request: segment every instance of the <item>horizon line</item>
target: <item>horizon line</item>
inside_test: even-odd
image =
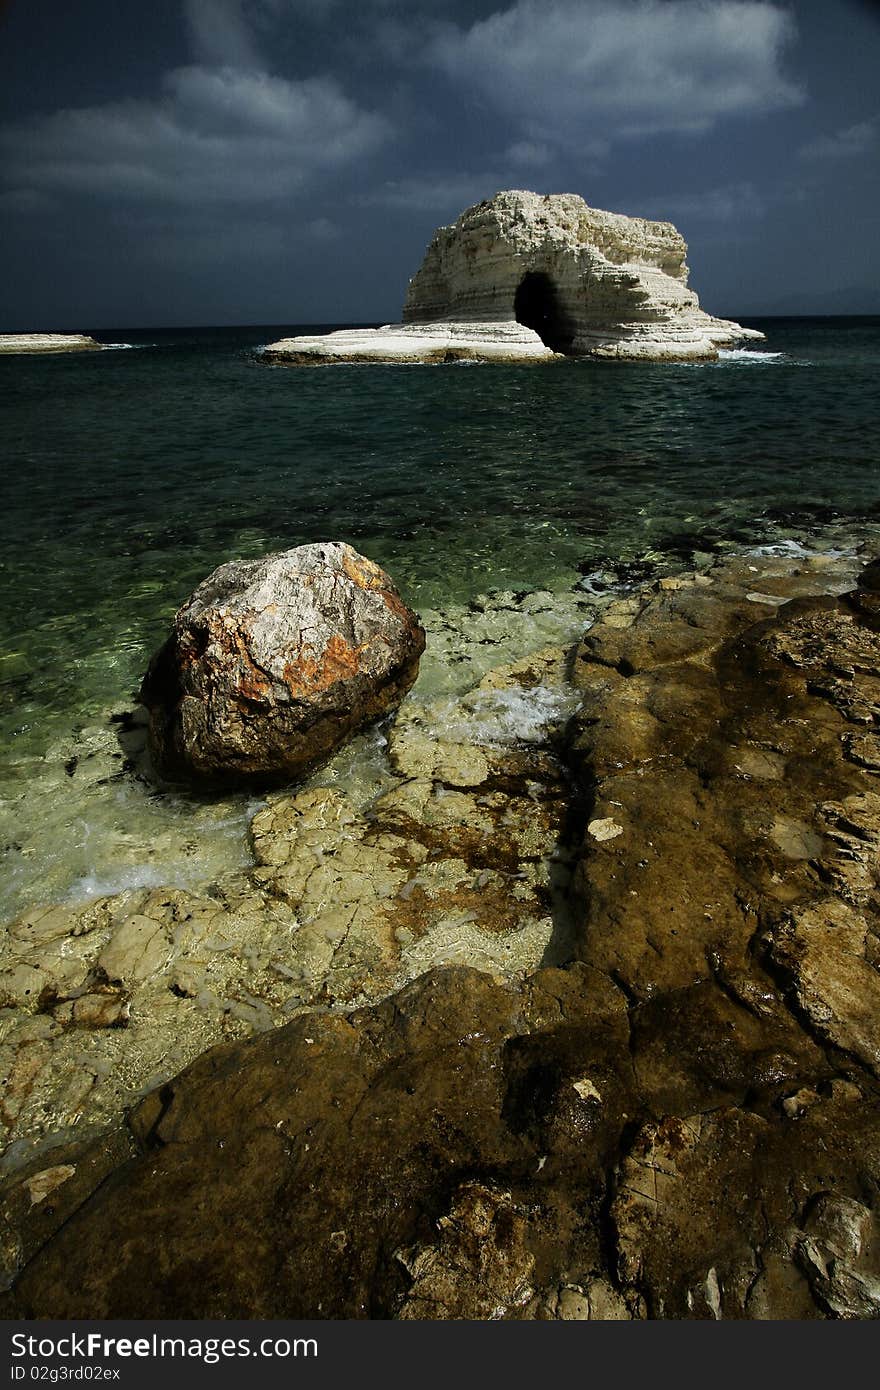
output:
[[[261,320],[215,323],[119,323],[77,328],[55,326],[49,327],[0,328],[0,334],[78,333],[103,334],[122,330],[131,332],[233,330],[290,328],[305,329],[366,328],[383,326],[400,320],[380,319],[360,320],[342,319],[338,320],[320,319],[300,320],[286,319],[272,322]],[[880,310],[869,310],[864,312],[810,312],[784,313],[724,311],[716,317],[730,318],[736,321],[822,319],[844,320],[880,318]]]

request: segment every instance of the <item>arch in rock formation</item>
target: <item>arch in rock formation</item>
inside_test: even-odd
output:
[[[574,334],[574,327],[561,305],[557,288],[549,275],[543,272],[530,271],[524,275],[517,288],[514,300],[514,316],[518,322],[535,331],[546,345],[554,351],[562,353],[570,352]]]

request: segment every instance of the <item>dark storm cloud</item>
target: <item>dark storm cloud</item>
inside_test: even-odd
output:
[[[714,0],[695,5],[692,0],[635,0],[623,5],[614,0],[521,0],[466,29],[451,26],[432,41],[426,55],[458,82],[482,89],[489,100],[557,138],[578,138],[583,123],[596,119],[609,134],[626,135],[668,131],[702,132],[723,117],[770,112],[799,104],[805,98],[801,87],[782,72],[781,57],[794,38],[795,26],[790,13],[762,0]]]
[[[381,115],[361,109],[329,76],[290,82],[256,69],[190,67],[173,70],[162,78],[159,95],[153,101],[126,101],[76,110],[64,110],[0,130],[0,148],[10,181],[24,191],[73,192],[150,202],[193,204],[260,201],[279,198],[298,190],[311,173],[366,155],[389,137],[389,126]]]
[[[246,8],[242,0],[182,0],[197,63],[164,74],[156,98],[63,110],[6,128],[0,135],[8,176],[18,193],[77,191],[97,196],[189,204],[260,201],[296,193],[311,174],[370,154],[391,137],[390,121],[374,110],[363,109],[330,74],[294,80],[271,74],[255,33],[306,10],[314,18],[326,18],[338,8],[331,0],[257,0]],[[509,144],[502,167],[542,168],[549,160],[549,141],[576,139],[583,149],[582,124],[598,121],[608,134],[590,139],[586,149],[595,159],[607,151],[609,136],[652,130],[701,131],[721,117],[788,106],[801,100],[801,90],[779,70],[780,53],[793,32],[790,18],[774,6],[752,0],[720,0],[695,6],[692,0],[635,0],[622,8],[611,0],[517,0],[516,4],[466,28],[429,21],[433,33],[420,59],[512,114],[524,137]],[[411,178],[389,189],[389,202],[407,201]],[[473,187],[485,174],[478,170],[456,176],[461,187]],[[431,198],[415,197],[420,206],[445,204],[439,191]],[[424,18],[410,15],[412,34],[423,34]]]
[[[433,226],[503,186],[579,192],[597,206],[675,220],[690,239],[698,289],[720,309],[746,308],[779,285],[816,284],[819,239],[836,238],[835,272],[863,284],[876,277],[878,109],[874,96],[880,29],[856,0],[383,0],[173,0],[146,7],[107,0],[84,0],[55,27],[19,0],[6,15],[8,80],[0,83],[0,193],[2,252],[9,268],[8,312],[25,324],[39,312],[81,313],[81,303],[123,311],[128,284],[133,308],[145,301],[207,320],[222,312],[252,320],[298,312],[317,319],[393,317]]]

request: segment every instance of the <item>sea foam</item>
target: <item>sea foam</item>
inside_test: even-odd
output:
[[[441,738],[499,745],[542,742],[551,726],[567,719],[575,710],[579,702],[578,694],[570,688],[555,688],[539,685],[527,689],[517,686],[506,689],[473,691],[451,707],[447,715],[438,720],[433,732]]]
[[[738,363],[748,363],[757,362],[765,365],[785,358],[786,354],[779,352],[772,352],[750,349],[740,348],[736,349],[719,349],[719,360],[723,362]]]

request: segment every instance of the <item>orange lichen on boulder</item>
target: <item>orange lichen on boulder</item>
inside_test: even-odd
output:
[[[304,698],[316,692],[324,690],[338,681],[350,678],[358,673],[360,653],[366,649],[366,643],[354,648],[339,633],[334,633],[318,658],[305,654],[313,649],[307,646],[297,662],[288,662],[283,669],[285,682],[293,698]]]
[[[359,588],[366,590],[381,589],[387,582],[388,577],[376,564],[349,548],[347,554],[342,557],[342,569],[349,579]]]

